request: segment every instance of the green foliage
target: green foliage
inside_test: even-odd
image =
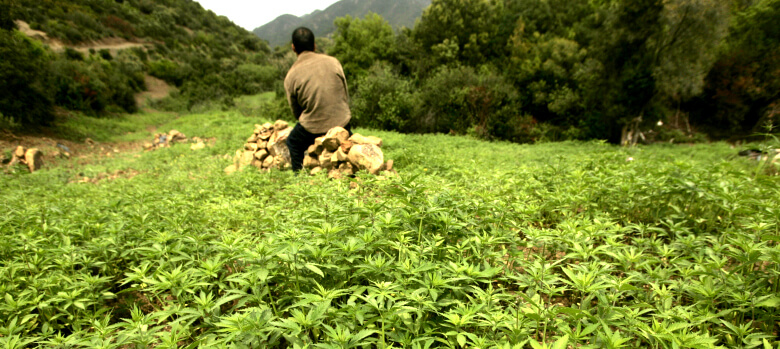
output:
[[[49,79],[48,53],[41,45],[29,39],[17,31],[10,31],[0,28],[0,57],[4,57],[0,61],[0,112],[13,123],[18,123],[26,125],[34,125],[47,124],[52,121],[52,94],[48,87]]]
[[[387,64],[376,64],[363,79],[357,82],[358,87],[353,99],[352,110],[352,120],[356,126],[387,130],[402,131],[414,131],[408,127],[412,124],[415,108],[419,104],[411,81],[393,73]]]
[[[344,69],[348,81],[356,82],[367,74],[368,69],[377,62],[390,60],[395,54],[394,49],[394,34],[391,25],[376,13],[370,13],[363,19],[354,19],[349,16],[335,19],[336,31],[334,35],[334,46],[327,52],[339,59]]]
[[[119,119],[100,119],[99,128],[119,134],[136,128],[135,138],[150,136],[138,119],[167,118],[161,129],[175,128],[190,136],[216,137],[215,146],[192,152],[185,143],[151,152],[136,152],[92,159],[84,166],[54,165],[32,174],[15,173],[0,181],[0,197],[9,209],[0,220],[0,253],[0,325],[2,345],[28,347],[178,347],[357,348],[366,347],[599,348],[648,347],[669,348],[762,347],[777,346],[779,216],[778,177],[755,173],[756,164],[742,159],[726,160],[734,151],[724,143],[680,147],[660,145],[627,149],[594,142],[523,145],[444,135],[410,135],[362,129],[355,131],[382,136],[385,156],[395,160],[401,177],[382,180],[366,174],[347,180],[295,176],[291,173],[247,171],[227,176],[221,170],[231,162],[223,157],[242,145],[253,124],[271,120],[230,112],[214,111],[197,115],[140,115]],[[68,183],[71,179],[133,169],[138,175],[91,183]],[[262,104],[267,95],[239,103]],[[75,118],[86,127],[90,119]]]

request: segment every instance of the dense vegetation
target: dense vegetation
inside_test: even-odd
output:
[[[666,126],[642,134],[649,139],[691,141],[697,129],[715,136],[750,134],[776,122],[780,89],[780,32],[775,22],[780,16],[780,1],[644,0],[573,1],[555,0],[434,0],[413,29],[394,34],[382,19],[374,15],[361,19],[338,19],[334,46],[328,51],[342,60],[352,83],[356,121],[362,125],[402,131],[468,133],[491,139],[519,141],[570,139],[607,139],[618,143],[625,135],[648,130],[661,120]]]
[[[734,151],[722,143],[681,147],[662,145],[621,149],[598,141],[521,145],[445,135],[414,135],[362,130],[383,137],[385,155],[395,160],[401,177],[382,181],[370,175],[336,182],[284,172],[222,174],[228,158],[259,119],[220,111],[197,115],[184,115],[159,127],[217,139],[216,146],[197,152],[183,144],[146,153],[130,153],[91,159],[89,165],[74,167],[68,163],[31,174],[20,172],[0,180],[0,199],[6,206],[0,221],[0,298],[0,346],[7,348],[37,347],[166,348],[182,347],[253,348],[593,348],[774,348],[778,346],[780,183],[756,162],[730,156]],[[102,119],[98,126],[86,118],[73,127],[105,132],[119,119]],[[93,184],[71,182],[119,170],[127,174]],[[149,138],[149,131],[142,131],[121,137]]]
[[[0,76],[0,113],[13,122],[29,125],[44,124],[52,120],[52,105],[102,116],[107,112],[134,112],[137,107],[133,95],[145,89],[143,76],[147,74],[160,78],[177,87],[179,92],[162,107],[189,109],[198,104],[213,101],[231,104],[233,97],[272,89],[275,82],[283,77],[284,72],[270,62],[270,51],[264,42],[226,19],[202,8],[196,1],[187,0],[148,1],[144,0],[108,1],[79,0],[75,1],[13,1],[3,0],[0,5],[3,16],[0,32],[0,54],[2,58]],[[107,38],[122,38],[145,44],[143,48],[120,51],[117,55],[105,50],[83,53],[71,48],[56,52],[14,30],[13,20],[27,21],[33,29],[44,31],[48,37],[76,47]]]

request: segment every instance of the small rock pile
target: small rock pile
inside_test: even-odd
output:
[[[364,170],[374,175],[385,174],[391,175],[396,173],[394,169],[392,160],[385,162],[381,147],[383,142],[380,138],[372,136],[366,137],[356,133],[350,136],[348,131],[340,127],[332,128],[325,136],[317,138],[304,154],[303,166],[312,175],[322,172],[327,173],[330,178],[341,178],[347,176],[352,176],[360,170]],[[230,174],[250,166],[266,171],[273,169],[287,169],[291,168],[290,154],[286,144],[286,140],[292,128],[284,121],[278,120],[273,124],[255,125],[255,131],[247,140],[243,149],[237,150],[234,159],[234,164],[227,167],[224,171]]]
[[[303,167],[310,170],[310,174],[314,175],[323,172],[328,173],[329,178],[341,178],[347,176],[352,176],[360,170],[366,171],[374,175],[378,175],[385,171],[395,175],[392,160],[385,162],[381,147],[383,143],[380,138],[372,136],[367,137],[357,133],[350,136],[348,131],[340,127],[331,129],[325,136],[317,138],[314,143],[306,151],[303,163]]]
[[[255,125],[254,133],[247,139],[243,149],[237,150],[234,159],[234,164],[227,167],[224,171],[229,174],[250,166],[267,171],[271,169],[287,169],[291,167],[291,163],[289,151],[286,145],[286,140],[292,129],[286,121],[278,120],[274,123],[266,123],[262,125]]]
[[[143,146],[144,150],[150,151],[159,148],[168,147],[172,144],[177,143],[184,143],[188,141],[187,137],[182,133],[176,130],[172,130],[168,133],[159,133],[155,135],[153,142],[146,142]]]
[[[20,145],[15,150],[12,155],[11,161],[7,164],[9,169],[12,165],[21,164],[26,165],[30,172],[38,171],[43,165],[43,159],[42,161],[43,154],[40,150],[36,148],[32,148],[28,149]]]

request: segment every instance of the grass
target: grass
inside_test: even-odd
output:
[[[653,348],[778,347],[780,187],[778,177],[756,172],[754,163],[730,156],[736,151],[723,144],[621,148],[597,142],[526,145],[487,142],[446,135],[407,135],[369,130],[356,131],[383,137],[385,157],[394,159],[401,178],[384,180],[364,175],[340,181],[275,172],[246,171],[227,177],[222,171],[259,119],[233,111],[185,115],[158,122],[160,130],[176,129],[190,136],[217,137],[215,146],[194,152],[185,145],[97,160],[83,168],[55,167],[31,174],[14,173],[0,181],[0,199],[7,204],[1,220],[0,267],[0,342],[5,347],[214,347],[367,348],[371,347],[584,348],[649,347]],[[89,176],[131,168],[140,174],[92,184],[68,182],[80,172]],[[148,136],[140,120],[121,129]]]

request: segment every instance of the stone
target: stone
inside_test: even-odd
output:
[[[343,162],[348,161],[348,153],[343,150],[343,148],[339,147],[334,154],[336,161]]]
[[[274,164],[274,157],[270,156],[267,156],[264,160],[262,166],[262,167],[267,169],[272,167]]]
[[[320,167],[319,159],[308,155],[304,157],[303,164],[303,168],[310,169],[317,168],[315,167]]]
[[[357,145],[357,144],[361,145],[370,144],[376,145],[376,146],[381,148],[383,144],[382,140],[379,138],[374,136],[370,136],[366,137],[360,134],[356,133],[355,132],[349,139],[352,143]]]
[[[274,124],[270,123],[271,122],[267,122],[263,124],[262,127],[267,130],[274,131]]]
[[[275,131],[279,131],[287,129],[289,125],[286,121],[281,120],[277,120],[274,124],[274,127]]]
[[[310,175],[315,175],[323,171],[323,168],[321,167],[316,167],[311,170]]]
[[[265,159],[266,157],[270,155],[269,154],[267,150],[263,149],[254,153],[254,158],[260,161],[266,160]]]
[[[259,140],[257,141],[258,149],[267,149],[268,143],[267,141]]]
[[[324,149],[325,148],[321,145],[312,144],[307,150],[306,153],[312,156],[317,157],[321,154]]]
[[[236,150],[234,157],[233,155],[233,160],[234,164],[237,168],[239,167],[239,163],[244,151],[242,150]]]
[[[254,158],[253,158],[251,163],[249,164],[252,166],[258,169],[262,169],[263,161],[256,158],[256,157]]]
[[[274,131],[273,135],[269,138],[268,142],[270,148],[270,144],[280,142],[286,142],[286,140],[292,130],[291,128],[289,128],[279,131]]]
[[[347,162],[343,162],[345,163],[340,164],[338,168],[338,169],[343,175],[350,176],[354,175],[357,171],[355,167],[351,163]]]
[[[331,161],[333,153],[325,149],[320,155],[318,159],[320,163],[320,166],[324,168],[325,169],[330,170],[332,167],[332,163]]]
[[[348,154],[351,149],[351,148],[353,145],[354,144],[350,141],[348,140],[341,143],[340,148],[345,154]]]
[[[341,127],[335,127],[330,129],[324,137],[322,143],[325,148],[326,149],[332,152],[337,150],[336,149],[340,146],[341,142],[348,140],[349,136],[349,132]]]
[[[257,134],[254,134],[248,138],[246,142],[249,143],[257,143],[257,142],[259,138]]]
[[[168,138],[169,142],[181,142],[186,140],[187,138],[184,134],[176,130],[171,130],[168,134]]]
[[[84,142],[87,144],[92,145],[96,144],[95,143],[91,138],[86,138]]]
[[[258,146],[257,143],[246,143],[244,147],[245,150],[255,152],[258,150]]]
[[[286,158],[282,156],[277,156],[275,157],[274,158],[274,162],[273,167],[280,170],[283,170],[291,168],[291,163],[288,158]]]
[[[223,171],[227,174],[230,175],[234,173],[238,170],[236,166],[234,165],[229,165],[231,166],[227,166]]]
[[[35,148],[32,148],[27,150],[25,154],[25,158],[24,158],[30,172],[34,172],[40,169],[43,165],[43,159],[42,161],[43,154],[41,151]]]
[[[238,168],[240,170],[250,165],[252,161],[254,158],[254,152],[252,151],[244,151],[239,159]]]
[[[154,144],[153,144],[149,142],[145,142],[143,145],[143,149],[147,151],[152,150],[154,148]]]
[[[190,147],[190,149],[195,151],[203,149],[206,147],[205,143],[201,142],[197,142],[199,143],[193,144]]]
[[[285,141],[280,141],[273,144],[269,146],[269,153],[276,158],[279,158],[280,164],[291,164],[290,152]],[[276,166],[281,169],[286,166]]]
[[[318,146],[319,147],[323,145],[324,137],[325,136],[321,137],[315,138],[314,145]]]
[[[384,163],[384,157],[380,148],[373,144],[358,144],[353,146],[348,155],[349,161],[360,170],[366,170],[372,174],[377,174]]]
[[[337,169],[331,169],[328,173],[328,178],[331,179],[341,179],[343,176],[342,172]]]
[[[17,147],[14,152],[13,155],[21,159],[24,158],[24,157],[26,153],[26,148],[20,145],[20,146]]]

